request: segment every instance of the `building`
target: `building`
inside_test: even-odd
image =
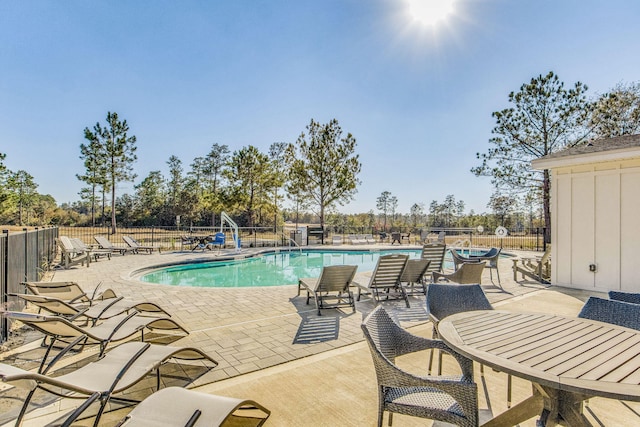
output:
[[[627,135],[594,141],[586,145],[571,148],[545,156],[532,162],[534,168],[540,170],[549,169],[551,173],[551,249],[552,269],[551,283],[556,285],[596,291],[618,290],[640,292],[640,135]]]

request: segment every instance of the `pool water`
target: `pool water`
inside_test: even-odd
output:
[[[142,276],[140,280],[145,282],[178,286],[203,287],[261,287],[297,284],[300,277],[319,277],[323,267],[333,265],[358,265],[358,272],[373,271],[380,255],[395,253],[407,254],[411,258],[419,258],[421,250],[365,251],[312,251],[271,253],[246,259],[189,264],[170,267],[148,273]]]

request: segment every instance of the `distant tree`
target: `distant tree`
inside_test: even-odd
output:
[[[80,157],[83,161],[85,169],[85,174],[76,174],[77,179],[89,185],[87,189],[82,189],[80,195],[82,200],[86,200],[90,203],[91,225],[95,227],[96,221],[95,215],[97,199],[97,193],[99,189],[104,189],[108,183],[106,174],[107,172],[107,158],[105,148],[97,134],[92,133],[87,127],[84,131],[84,136],[88,143],[80,145]],[[104,191],[102,195],[104,197]]]
[[[260,205],[265,201],[262,197],[266,194],[265,190],[266,184],[270,176],[270,162],[268,156],[260,151],[254,146],[251,145],[234,152],[229,163],[229,168],[225,169],[223,173],[230,183],[231,196],[235,204],[235,208],[243,214],[247,226],[252,227],[256,225],[255,220],[256,212]]]
[[[2,207],[2,204],[5,200],[7,196],[6,189],[5,191],[6,185],[6,181],[7,169],[4,163],[5,157],[6,159],[6,154],[0,152],[0,207]]]
[[[126,120],[120,121],[116,113],[107,112],[107,124],[104,128],[98,123],[95,124],[92,131],[87,128],[85,130],[85,138],[100,145],[102,153],[105,159],[105,176],[107,184],[111,192],[111,231],[114,235],[117,229],[116,224],[116,187],[118,183],[125,181],[133,181],[137,175],[133,173],[132,164],[137,160],[136,151],[136,137],[128,135],[129,127]]]
[[[539,192],[542,197],[541,203],[543,207],[548,240],[550,229],[550,174],[548,170],[536,171],[531,168],[531,161],[538,158],[585,142],[590,132],[588,125],[592,105],[586,98],[587,87],[578,81],[573,88],[566,90],[564,85],[552,71],[545,76],[541,75],[522,85],[519,92],[510,92],[508,99],[514,106],[492,113],[497,123],[492,132],[495,136],[488,141],[494,146],[484,154],[477,153],[477,158],[483,161],[480,166],[470,169],[477,176],[490,176],[497,192],[511,191],[517,193]]]
[[[500,225],[505,227],[505,218],[512,212],[516,210],[517,204],[517,200],[513,196],[509,195],[503,195],[494,192],[491,196],[487,206],[500,220]]]
[[[180,204],[181,194],[183,190],[183,183],[184,179],[183,174],[183,169],[181,160],[177,156],[172,155],[167,162],[169,169],[169,177],[166,183],[167,185],[167,199],[169,211],[167,220],[172,221],[176,216],[181,214],[180,209]]]
[[[424,216],[424,205],[421,203],[416,203],[411,206],[410,211],[410,215],[412,223],[413,228],[417,228],[418,225],[422,220]]]
[[[607,138],[624,135],[636,134],[640,133],[640,82],[628,84],[618,84],[613,90],[600,96],[595,103],[595,107],[591,119],[591,124],[594,130],[594,133],[597,138]]]
[[[288,144],[284,142],[275,142],[270,145],[269,150],[269,155],[272,165],[272,171],[273,175],[270,181],[270,186],[273,193],[273,203],[275,212],[274,219],[274,229],[275,231],[278,223],[278,205],[281,197],[279,196],[278,191],[284,186],[287,174],[286,153],[287,146]]]
[[[6,182],[6,187],[17,208],[17,225],[28,225],[31,214],[38,197],[37,188],[38,186],[35,182],[33,176],[23,170],[19,170],[16,172],[10,172]]]
[[[312,119],[307,128],[307,134],[301,133],[295,144],[289,144],[287,148],[287,161],[290,168],[290,188],[295,187],[295,193],[304,200],[317,207],[321,226],[324,227],[325,219],[325,211],[337,204],[342,205],[352,199],[360,182],[357,177],[361,169],[360,157],[355,153],[356,139],[349,133],[342,138],[342,130],[335,118],[326,124],[320,124]]]
[[[382,212],[383,216],[383,231],[387,231],[387,219],[388,215],[393,213],[394,207],[394,202],[397,207],[397,197],[393,196],[391,192],[387,191],[383,191],[380,196],[376,200],[376,206],[378,210]]]
[[[140,183],[134,186],[135,192],[135,220],[143,225],[152,225],[160,217],[166,202],[165,185],[164,178],[160,171],[151,171],[148,176],[143,179]]]
[[[207,184],[207,191],[205,191],[205,204],[211,213],[211,226],[215,226],[215,213],[222,210],[223,202],[221,187],[221,182],[224,170],[227,168],[230,156],[230,151],[228,146],[214,143],[210,151],[206,157],[205,166],[203,170],[204,174],[203,176]]]

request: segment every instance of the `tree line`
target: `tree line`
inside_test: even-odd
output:
[[[127,123],[114,112],[108,112],[105,123],[83,129],[85,142],[79,146],[84,170],[76,176],[83,184],[78,201],[58,206],[52,196],[38,194],[36,181],[26,170],[11,171],[5,165],[6,154],[0,152],[0,223],[22,225],[110,225],[115,233],[116,225],[215,225],[220,211],[228,212],[242,227],[275,227],[286,221],[319,223],[323,225],[363,227],[383,230],[425,227],[461,227],[481,225],[543,226],[550,230],[549,192],[551,187],[549,171],[531,170],[531,160],[593,140],[640,132],[640,83],[620,83],[606,93],[589,98],[587,86],[579,81],[568,87],[552,72],[535,77],[508,95],[509,106],[492,114],[496,122],[487,152],[475,154],[481,163],[470,171],[475,175],[490,177],[495,189],[487,204],[490,214],[465,213],[465,203],[449,195],[441,202],[433,200],[426,209],[423,202],[414,201],[408,213],[397,212],[398,201],[391,191],[384,190],[374,202],[376,210],[354,215],[341,215],[338,208],[352,200],[361,182],[358,177],[361,169],[355,136],[344,132],[336,119],[321,124],[312,119],[294,143],[274,142],[265,153],[252,145],[233,151],[225,144],[214,143],[208,152],[186,164],[174,154],[167,161],[168,175],[164,176],[159,170],[152,171],[134,186],[133,194],[116,194],[118,183],[135,182],[136,140]]]

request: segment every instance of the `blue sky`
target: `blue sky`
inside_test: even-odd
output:
[[[414,203],[442,202],[449,193],[478,213],[484,211],[493,189],[488,178],[476,178],[469,170],[480,163],[474,154],[487,151],[494,122],[490,113],[508,107],[508,94],[536,76],[553,71],[570,87],[578,80],[588,85],[591,96],[606,92],[618,83],[640,81],[639,27],[640,2],[633,0],[457,0],[454,14],[436,26],[419,25],[408,12],[406,0],[371,0],[85,1],[0,0],[0,152],[7,154],[5,165],[13,171],[24,169],[34,177],[40,193],[52,195],[58,203],[76,201],[82,184],[75,176],[84,170],[78,155],[84,128],[105,121],[108,110],[127,120],[138,142],[137,184],[153,170],[167,171],[166,162],[171,155],[179,156],[187,170],[194,157],[207,155],[213,143],[228,145],[232,151],[252,144],[265,152],[272,142],[294,142],[312,118],[323,123],[336,117],[345,132],[353,133],[363,165],[356,199],[340,209],[347,213],[375,211],[376,198],[386,190],[397,196],[400,212],[407,212]],[[122,184],[117,194],[133,193],[133,184]]]

